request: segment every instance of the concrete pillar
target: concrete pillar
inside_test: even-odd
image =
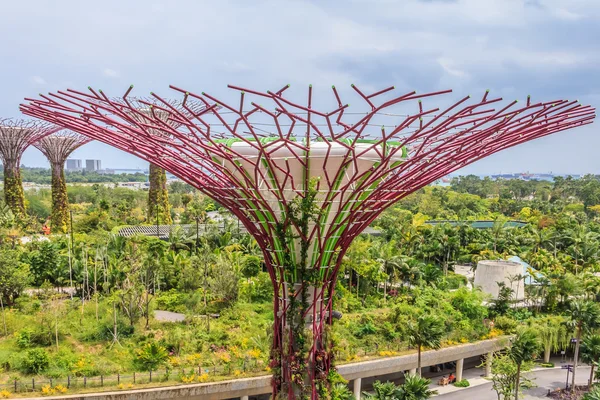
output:
[[[413,376],[417,374],[417,369],[415,368],[409,370],[409,375],[412,375]]]
[[[353,390],[356,400],[360,400],[361,398],[361,393],[362,379],[360,378],[356,378],[353,382]]]
[[[490,353],[487,353],[485,365],[485,377],[491,377],[492,373],[492,368],[493,352],[488,352]]]
[[[464,359],[458,359],[456,363],[456,381],[458,382],[462,380],[463,369]]]
[[[249,397],[247,396],[243,396],[239,399],[242,400],[249,400]]]

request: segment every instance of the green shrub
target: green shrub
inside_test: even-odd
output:
[[[155,296],[156,308],[160,310],[164,310],[174,312],[184,313],[187,311],[185,305],[186,299],[188,296],[184,293],[182,293],[174,289],[165,292],[161,292]]]
[[[498,316],[494,321],[494,327],[501,330],[506,334],[510,334],[516,332],[517,326],[518,326],[518,322],[513,319],[509,317],[503,316]]]
[[[31,346],[31,340],[32,330],[26,328],[14,334],[16,342],[18,347],[22,349],[27,348]]]
[[[460,380],[462,381],[458,381],[454,383],[454,386],[463,388],[471,386],[468,380],[464,379]]]
[[[48,354],[44,349],[38,348],[27,350],[21,363],[21,369],[23,373],[30,374],[39,374],[47,370],[50,364],[50,358]]]
[[[249,302],[268,302],[272,301],[273,295],[273,287],[268,273],[261,272],[255,277],[250,280],[240,282],[240,294],[243,299]]]
[[[538,364],[542,367],[547,368],[554,368],[555,364],[551,362],[547,363],[542,363]]]
[[[376,326],[370,321],[368,321],[361,325],[354,331],[354,335],[359,338],[361,338],[367,335],[373,334],[377,333],[378,330]]]

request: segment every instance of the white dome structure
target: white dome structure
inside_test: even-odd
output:
[[[497,299],[499,292],[499,287],[498,282],[501,282],[513,290],[513,300],[524,300],[524,276],[522,264],[513,261],[499,260],[484,260],[478,262],[474,282],[474,287],[479,287],[482,291],[491,295],[493,299]]]

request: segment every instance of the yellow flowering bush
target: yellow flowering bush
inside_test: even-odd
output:
[[[11,397],[11,393],[7,390],[6,391],[5,389],[0,391],[0,398],[9,398]]]

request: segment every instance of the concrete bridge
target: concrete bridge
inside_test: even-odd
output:
[[[136,390],[116,391],[87,394],[44,397],[48,399],[114,400],[152,400],[175,399],[195,400],[256,399],[268,399],[271,391],[270,383],[271,379],[270,375],[257,377],[199,384],[183,384],[172,386]],[[360,400],[361,391],[369,387],[374,380],[391,381],[398,380],[405,373],[416,373],[417,363],[417,353],[405,355],[340,365],[338,371],[344,378],[350,381],[350,386],[354,391],[356,398]],[[456,361],[456,369],[455,373],[457,380],[461,380],[465,360],[479,363],[479,358],[508,346],[508,338],[504,337],[454,346],[437,350],[423,351],[422,356],[422,368]],[[491,363],[487,362],[486,367],[486,376],[491,373]]]

